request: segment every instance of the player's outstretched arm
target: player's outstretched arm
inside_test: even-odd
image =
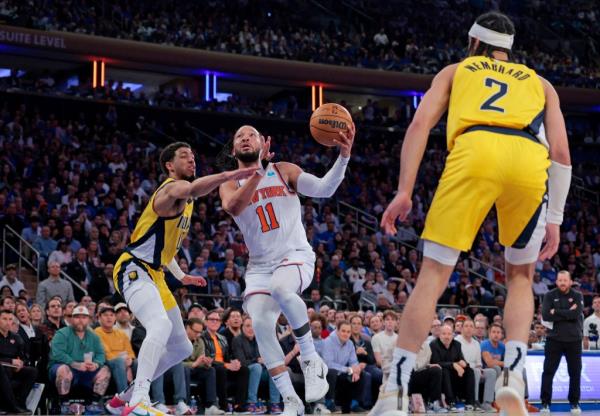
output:
[[[447,109],[449,101],[453,77],[457,65],[453,64],[445,68],[434,77],[431,87],[424,96],[406,132],[401,152],[399,184],[396,196],[384,213],[382,219],[382,226],[388,234],[396,234],[396,229],[395,225],[396,219],[405,220],[412,207],[412,194],[417,174],[425,149],[430,131],[438,122]]]
[[[563,115],[561,111],[559,98],[553,86],[546,80],[540,77],[544,88],[546,99],[544,122],[547,140],[548,140],[551,165],[548,171],[548,201],[547,220],[545,244],[539,256],[540,260],[550,259],[557,251],[560,240],[560,226],[563,220],[563,212],[570,185],[572,170],[567,134]]]
[[[321,179],[309,173],[305,172],[298,166],[292,163],[282,162],[278,164],[286,177],[291,187],[301,194],[309,197],[324,198],[331,197],[344,179],[346,168],[350,159],[351,151],[356,132],[354,123],[352,123],[347,132],[339,132],[339,136],[335,141],[340,149],[340,154],[333,166]]]

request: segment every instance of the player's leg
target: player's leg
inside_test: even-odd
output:
[[[429,333],[431,318],[435,313],[437,301],[447,286],[450,275],[454,268],[460,253],[458,250],[443,246],[429,241],[425,241],[423,262],[417,283],[406,304],[400,321],[398,335],[398,342],[394,352],[390,375],[384,388],[376,404],[371,411],[370,415],[404,415],[408,408],[408,387],[411,374],[415,364],[417,352]],[[401,399],[400,409],[398,409],[399,395],[400,393]]]
[[[169,338],[164,334],[170,334],[173,326],[163,306],[158,289],[148,276],[139,271],[140,275],[135,282],[125,289],[123,294],[131,311],[146,330],[146,336],[139,351],[137,372],[132,394],[129,403],[133,405],[145,400],[149,401],[149,388],[165,350],[165,347]]]
[[[496,400],[501,409],[516,416],[528,414],[524,404],[525,384],[522,376],[527,353],[527,344],[534,311],[534,296],[531,288],[535,266],[545,234],[545,220],[546,206],[544,199],[546,175],[543,162],[536,163],[534,159],[529,166],[524,163],[526,172],[521,172],[519,177],[538,178],[537,183],[528,183],[524,185],[520,181],[507,185],[504,192],[498,199],[496,204],[498,215],[500,242],[506,246],[505,252],[507,287],[507,294],[503,321],[506,332],[506,345],[504,373],[498,378],[496,386]]]
[[[289,260],[274,271],[270,284],[270,294],[278,304],[291,326],[300,349],[301,366],[305,377],[305,401],[310,402],[316,402],[325,396],[329,388],[326,378],[328,368],[316,351],[310,329],[306,305],[299,294],[311,283],[314,268],[312,259],[302,261]]]
[[[276,335],[276,324],[281,312],[279,305],[272,297],[266,294],[259,293],[248,296],[244,304],[244,308],[248,313],[252,319],[252,323],[261,356],[275,385],[279,391],[287,407],[298,405],[298,409],[303,408],[301,400],[295,391],[289,374],[285,365],[285,357]]]
[[[425,228],[422,237],[425,241],[423,262],[416,285],[405,306],[399,326],[398,343],[395,349],[390,375],[384,389],[370,414],[375,416],[395,416],[406,415],[408,410],[408,383],[414,366],[416,354],[428,333],[438,299],[447,286],[450,275],[462,250],[469,250],[478,230],[497,197],[502,193],[502,186],[497,180],[495,153],[495,142],[483,133],[457,138],[454,148],[447,159],[445,168],[427,216]]]
[[[181,315],[174,298],[165,283],[158,275],[154,281],[158,281],[157,287],[161,298],[162,304],[167,311],[166,314],[172,325],[170,335],[162,334],[167,340],[165,348],[168,353],[163,354],[159,360],[151,380],[154,381],[171,368],[191,355],[193,347],[187,336]],[[125,390],[118,394],[119,399],[126,402],[130,401],[133,393],[133,385],[129,385]]]

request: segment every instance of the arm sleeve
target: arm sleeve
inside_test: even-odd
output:
[[[330,170],[321,179],[307,172],[302,172],[299,176],[297,182],[297,191],[301,194],[310,197],[325,198],[333,195],[343,180],[345,175],[346,167],[350,158],[345,158],[340,155]]]
[[[548,170],[548,200],[547,223],[562,225],[564,208],[569,190],[572,172],[572,167],[551,160],[551,164]]]
[[[167,268],[171,273],[176,278],[181,281],[185,276],[185,274],[181,269],[174,257],[166,266]]]

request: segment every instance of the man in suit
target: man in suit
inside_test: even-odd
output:
[[[237,281],[233,280],[234,276],[234,270],[231,268],[226,268],[223,272],[223,276],[224,278],[221,284],[222,291],[224,296],[237,297],[241,296],[241,289],[240,285]]]
[[[103,272],[89,261],[86,248],[80,248],[77,252],[75,259],[69,263],[66,270],[67,274],[77,281],[82,287],[87,288],[91,284],[93,280],[97,279],[99,274]],[[82,294],[77,290],[77,299],[81,298]]]

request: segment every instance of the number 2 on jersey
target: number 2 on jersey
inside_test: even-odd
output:
[[[495,84],[500,87],[498,92],[494,94],[481,105],[480,109],[483,110],[494,111],[504,113],[505,109],[494,105],[495,102],[505,96],[508,90],[508,84],[496,80],[492,78],[485,78],[485,86],[492,89]]]
[[[256,209],[257,214],[259,218],[261,225],[261,231],[264,233],[274,230],[280,227],[280,226],[275,215],[274,209],[272,203],[268,202],[265,206],[259,205]],[[268,217],[268,221],[264,211],[266,210]]]

